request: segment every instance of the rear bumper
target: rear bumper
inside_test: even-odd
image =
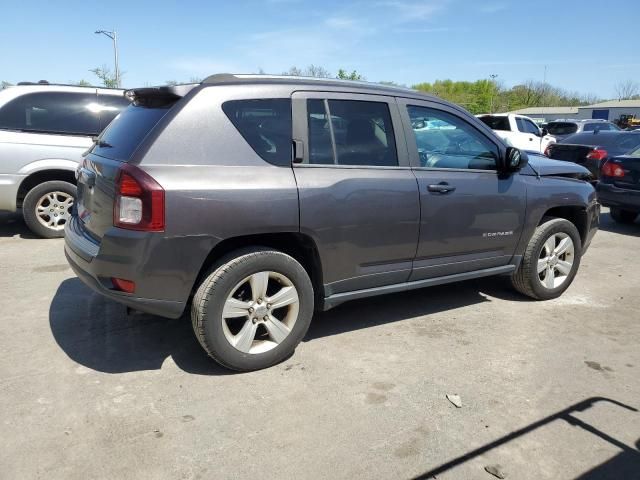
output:
[[[132,256],[123,255],[117,256],[101,254],[101,247],[83,235],[78,227],[77,217],[73,216],[65,229],[65,255],[70,266],[81,281],[98,293],[115,301],[140,311],[169,318],[177,318],[181,316],[186,306],[186,301],[180,301],[151,298],[124,293],[113,289],[110,279],[113,277],[122,278],[135,281],[137,287],[144,284],[144,274],[135,274],[141,270],[136,260],[135,249]]]
[[[17,206],[16,204],[17,196],[20,185],[26,176],[24,175],[0,174],[0,211],[7,211],[12,212],[16,211]]]
[[[612,184],[599,182],[596,187],[598,198],[601,204],[607,207],[615,207],[640,212],[640,191],[619,188]]]

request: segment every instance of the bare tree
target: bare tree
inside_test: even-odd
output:
[[[634,80],[628,79],[630,80],[621,81],[616,84],[614,88],[619,101],[620,100],[624,100],[631,99],[636,96],[640,94],[640,84]]]
[[[0,82],[0,90],[4,89],[13,85],[12,83],[8,82],[3,80],[3,81]]]
[[[331,78],[333,75],[327,70],[323,67],[310,64],[306,69],[302,69],[293,65],[288,71],[282,73],[282,75],[289,76],[304,76],[320,78]]]

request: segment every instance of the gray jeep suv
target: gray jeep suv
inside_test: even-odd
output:
[[[535,299],[554,299],[569,287],[598,225],[599,204],[584,167],[527,155],[503,143],[487,126],[458,106],[408,89],[345,81],[221,74],[212,76],[197,85],[137,89],[126,92],[133,102],[102,134],[78,168],[78,202],[65,230],[67,259],[78,276],[95,291],[135,309],[171,318],[180,317],[188,306],[197,339],[210,356],[228,368],[244,371],[268,367],[290,356],[308,329],[314,309],[325,310],[349,300],[492,275],[510,275],[515,289]]]

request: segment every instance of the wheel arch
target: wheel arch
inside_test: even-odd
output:
[[[571,205],[567,206],[559,206],[548,209],[542,216],[537,225],[538,226],[545,222],[548,218],[562,218],[574,224],[578,231],[579,232],[582,245],[585,244],[589,230],[589,219],[586,207],[578,205]]]
[[[64,181],[76,185],[75,170],[61,169],[47,169],[45,170],[39,170],[30,174],[23,179],[19,186],[16,197],[16,204],[17,208],[21,208],[25,197],[30,190],[40,184],[49,181]]]
[[[307,272],[313,285],[316,307],[321,309],[324,298],[323,277],[322,268],[317,246],[311,237],[297,232],[285,232],[281,233],[257,234],[227,238],[214,246],[205,259],[199,271],[191,290],[191,298],[206,274],[220,259],[236,250],[252,247],[267,247],[288,254],[299,262]]]

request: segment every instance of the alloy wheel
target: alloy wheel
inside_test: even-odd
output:
[[[255,354],[267,352],[282,343],[289,335],[297,319],[300,305],[298,293],[290,279],[280,273],[269,271],[263,271],[250,275],[244,279],[233,288],[224,305],[222,315],[222,324],[225,337],[232,346],[244,353]]]

